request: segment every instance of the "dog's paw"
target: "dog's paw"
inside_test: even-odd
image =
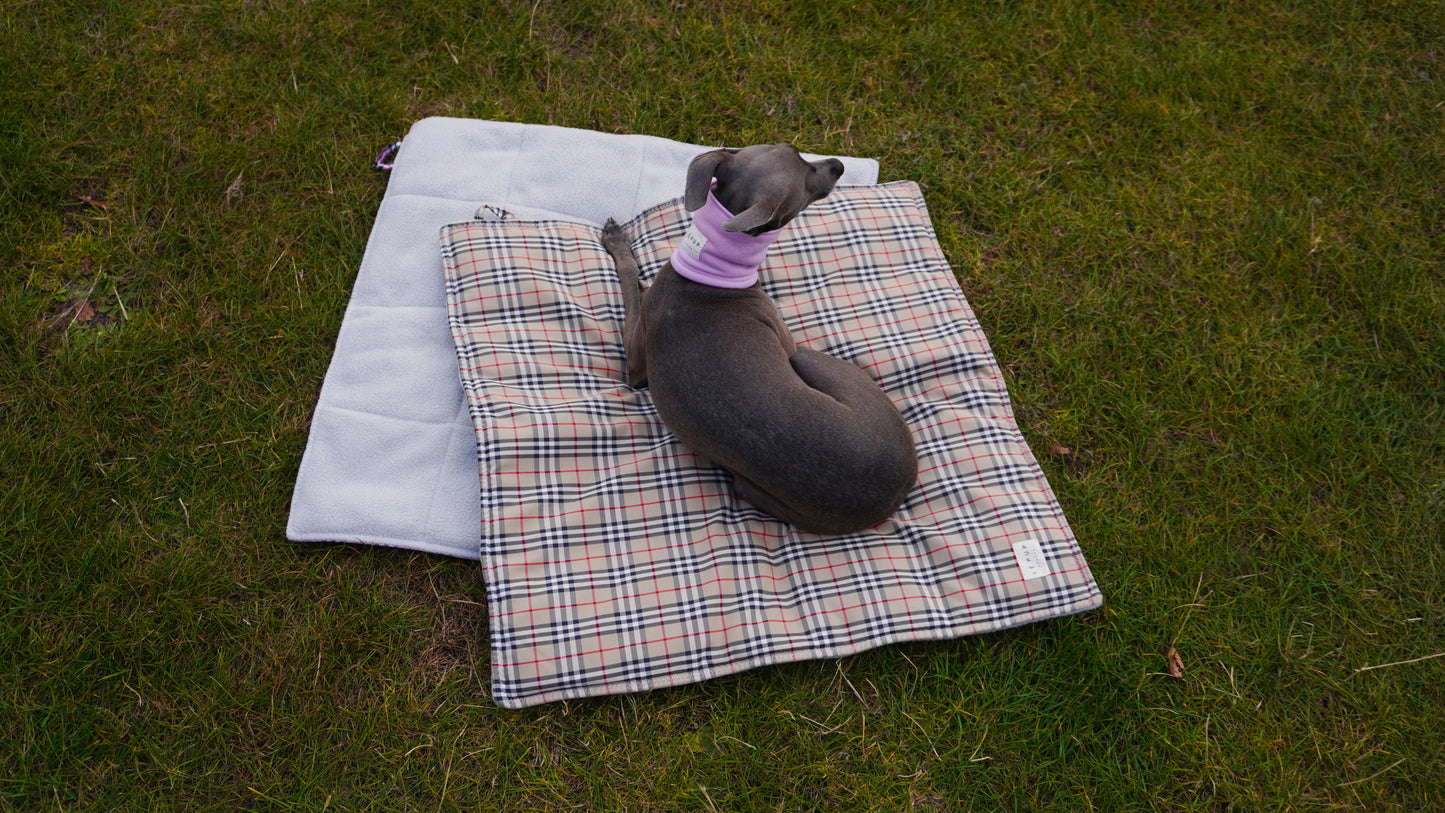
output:
[[[624,228],[610,217],[603,226],[601,234],[603,243],[613,254],[625,250],[630,252],[630,240]]]

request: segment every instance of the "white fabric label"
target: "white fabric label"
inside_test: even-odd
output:
[[[682,248],[691,256],[695,259],[699,259],[703,249],[707,242],[706,237],[694,226],[690,226],[684,235],[682,241]]]
[[[1013,549],[1018,567],[1024,579],[1028,580],[1040,578],[1051,575],[1052,571],[1038,541],[1033,539],[1024,539],[1013,543]]]

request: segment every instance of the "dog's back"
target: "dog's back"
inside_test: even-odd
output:
[[[646,296],[649,306],[648,374],[653,400],[663,421],[685,445],[735,474],[740,495],[804,530],[833,533],[856,531],[881,522],[897,509],[916,480],[917,465],[910,433],[895,407],[867,373],[848,362],[805,348],[796,348],[771,301],[756,288],[722,292],[685,280],[666,266]]]

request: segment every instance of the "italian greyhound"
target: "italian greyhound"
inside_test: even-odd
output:
[[[695,157],[688,169],[683,204],[695,217],[680,245],[644,294],[628,234],[611,219],[604,227],[603,243],[616,264],[625,306],[623,337],[629,383],[636,388],[649,387],[658,415],[682,444],[732,473],[735,494],[768,513],[806,531],[838,535],[868,528],[890,517],[916,482],[917,462],[911,435],[899,412],[868,373],[851,363],[796,344],[779,313],[756,279],[767,248],[782,229],[808,205],[828,195],[845,169],[837,158],[808,162],[789,144],[712,151]]]

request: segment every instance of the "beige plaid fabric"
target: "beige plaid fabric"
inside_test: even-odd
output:
[[[646,391],[628,387],[620,335],[623,311],[616,274],[594,227],[565,222],[469,222],[446,227],[442,234],[451,322],[463,383],[477,432],[483,515],[481,555],[487,575],[494,699],[508,707],[681,684],[772,663],[841,656],[891,642],[948,638],[1005,628],[1098,607],[1102,598],[1058,503],[1018,430],[997,363],[942,254],[916,184],[840,188],[799,216],[772,246],[760,277],[800,343],[854,362],[874,376],[898,406],[913,433],[920,461],[919,483],[894,518],[859,534],[828,537],[797,531],[732,496],[727,472],[700,461],[661,425]],[[646,283],[661,267],[690,221],[678,200],[646,210],[627,225]]]

